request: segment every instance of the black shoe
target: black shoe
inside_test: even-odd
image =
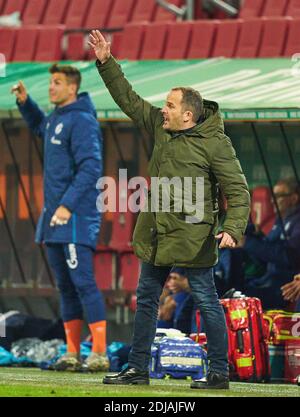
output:
[[[103,383],[105,384],[128,385],[134,384],[143,385],[149,385],[149,372],[147,371],[140,371],[134,368],[127,368],[120,372],[120,373],[108,375],[103,378]]]
[[[200,389],[229,389],[229,378],[226,376],[218,373],[212,372],[210,372],[207,377],[207,379],[203,378],[199,380],[194,380],[191,384],[191,388]]]

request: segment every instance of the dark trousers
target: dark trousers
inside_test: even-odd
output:
[[[226,325],[223,309],[219,302],[214,282],[213,273],[213,268],[186,268],[185,274],[188,279],[192,294],[196,307],[200,309],[205,326],[208,344],[208,350],[209,370],[228,376],[228,346]],[[143,262],[137,292],[137,308],[135,318],[133,340],[128,362],[129,366],[141,370],[147,370],[149,366],[151,351],[151,346],[155,337],[158,311],[159,298],[166,280],[170,272],[171,267],[159,267]]]

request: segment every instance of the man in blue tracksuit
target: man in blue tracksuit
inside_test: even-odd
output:
[[[24,85],[21,81],[11,90],[17,97],[18,107],[29,128],[44,140],[44,208],[39,220],[36,235],[36,242],[46,244],[49,262],[56,278],[61,297],[61,308],[65,329],[67,344],[67,353],[56,362],[54,370],[77,370],[81,369],[80,356],[80,334],[83,321],[83,309],[86,314],[93,341],[92,352],[83,365],[88,371],[108,370],[108,361],[106,355],[106,325],[104,300],[96,285],[93,270],[93,251],[96,246],[101,220],[96,204],[98,193],[95,185],[102,174],[102,138],[93,103],[87,93],[78,94],[81,81],[81,75],[77,68],[68,65],[60,66],[55,64],[50,68],[49,99],[56,107],[51,114],[46,116],[28,94]]]
[[[293,178],[289,178],[278,181],[274,188],[274,195],[277,201],[279,213],[282,219],[282,224],[278,217],[273,227],[268,236],[262,236],[256,233],[253,225],[247,226],[245,243],[243,249],[252,260],[261,262],[266,268],[266,272],[261,276],[256,276],[248,277],[245,283],[244,292],[247,296],[252,296],[260,298],[264,309],[285,308],[287,303],[282,294],[281,287],[293,279],[294,275],[300,272],[300,190],[297,181]],[[284,232],[282,229],[283,222]]]

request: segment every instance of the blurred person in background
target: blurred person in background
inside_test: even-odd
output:
[[[36,234],[36,242],[46,244],[49,263],[54,273],[61,297],[61,311],[67,343],[67,353],[58,359],[51,369],[66,371],[75,371],[83,369],[90,371],[108,371],[109,365],[106,353],[106,330],[105,303],[102,295],[96,285],[93,268],[93,252],[97,243],[101,219],[100,214],[96,208],[97,191],[96,184],[102,173],[102,137],[94,106],[87,92],[78,94],[81,82],[81,75],[78,69],[72,66],[55,64],[50,67],[49,100],[56,108],[47,116],[43,112],[28,94],[25,86],[21,81],[11,89],[16,96],[18,108],[29,127],[34,133],[43,139],[44,145],[44,207],[38,223]],[[93,342],[92,352],[82,365],[80,358],[80,342],[84,311],[86,315]]]
[[[262,274],[249,276],[245,279],[243,291],[245,295],[260,298],[264,309],[272,309],[285,308],[288,304],[286,299],[282,296],[281,287],[291,281],[300,268],[300,191],[298,181],[294,178],[286,178],[278,181],[274,188],[274,195],[277,201],[279,213],[271,230],[266,236],[261,233],[257,226],[253,224],[249,224],[246,230],[243,249],[252,262],[260,267]],[[280,218],[282,219],[284,230],[283,232]],[[293,284],[297,286],[297,282]]]
[[[300,274],[297,274],[292,281],[288,283],[281,287],[283,298],[287,301],[292,303],[296,303],[295,310],[295,312],[300,312]]]
[[[195,312],[195,309],[190,287],[188,281],[187,277],[185,277],[185,268],[174,267],[171,271],[160,299],[157,328],[175,328],[186,334],[192,333],[193,329],[192,329]]]

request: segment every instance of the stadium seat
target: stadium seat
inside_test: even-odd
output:
[[[37,26],[35,27],[25,27],[19,30],[18,30],[16,38],[14,54],[13,53],[12,61],[23,62],[29,62],[33,60],[35,55],[38,37],[39,30]]]
[[[264,5],[262,12],[262,16],[269,17],[276,17],[284,16],[287,8],[288,0],[265,0]]]
[[[164,59],[185,59],[186,57],[189,46],[191,31],[192,24],[189,22],[175,22],[169,24],[168,35],[166,45],[163,56]]]
[[[154,15],[156,11],[157,5],[155,1],[143,0],[139,0],[136,5],[133,12],[131,19],[131,23],[132,22],[153,21]]]
[[[237,48],[235,53],[235,57],[240,58],[254,58],[257,56],[262,34],[263,22],[261,18],[249,18],[242,23],[241,28],[240,34],[238,40]]]
[[[117,55],[118,59],[128,59],[135,60],[139,59],[145,30],[147,24],[135,23],[128,23],[125,27],[123,33],[122,31],[122,36],[121,40],[120,49]]]
[[[2,11],[4,7],[5,3],[6,0],[0,0],[0,16],[2,13]]]
[[[114,0],[92,0],[91,4],[89,7],[87,17],[83,25],[84,28],[91,29],[99,28],[100,29],[106,27],[107,21],[110,15],[110,12],[113,6]]]
[[[244,0],[241,7],[239,15],[239,17],[244,19],[249,18],[251,18],[261,16],[262,9],[264,4],[264,0]]]
[[[63,23],[69,6],[69,0],[48,0],[48,3],[46,11],[43,20],[43,24],[48,25],[55,25]]]
[[[116,288],[116,279],[117,261],[116,254],[112,251],[106,249],[103,251],[100,249],[96,249],[94,257],[94,268],[95,278],[97,286],[100,290],[111,290]]]
[[[263,33],[260,48],[258,53],[258,57],[264,57],[262,58],[273,57],[280,57],[283,53],[287,35],[288,23],[292,18],[285,17],[271,18],[263,17]]]
[[[192,22],[191,31],[191,38],[187,54],[187,59],[208,58],[211,54],[214,43],[216,31],[219,21],[209,20],[200,20]]]
[[[202,0],[199,0],[195,2],[194,13],[194,20],[204,19],[208,19],[209,17],[206,11],[203,10]]]
[[[17,32],[15,29],[4,28],[0,28],[0,53],[4,55],[5,57],[6,62],[11,62],[14,51],[15,44],[15,40]]]
[[[296,18],[298,19],[293,19],[289,21],[288,26],[288,33],[283,55],[286,57],[290,57],[294,54],[300,52],[300,18]]]
[[[210,57],[233,57],[235,53],[241,25],[242,21],[240,18],[235,20],[228,20],[220,21],[217,27],[217,31],[214,46]]]
[[[71,29],[82,28],[82,27],[87,15],[88,9],[89,4],[90,0],[71,0],[70,3],[64,23],[65,24],[67,29]]]
[[[112,7],[110,11],[110,14],[106,27],[111,29],[112,28],[122,28],[124,27],[126,23],[130,21],[135,3],[136,3],[135,0],[115,0]]]
[[[42,26],[39,33],[36,52],[35,57],[35,61],[46,62],[57,61],[62,59],[62,41],[65,27],[62,24],[57,26]]]
[[[23,14],[22,23],[25,25],[33,25],[40,24],[42,21],[43,16],[46,9],[47,1],[48,0],[28,0]]]
[[[271,192],[269,188],[265,186],[258,186],[252,190],[251,203],[251,218],[253,223],[259,225],[264,234],[268,234],[273,226],[275,219],[275,214],[273,205],[272,200],[272,196]]]
[[[140,271],[140,261],[133,252],[127,252],[125,253],[121,253],[119,259],[119,268],[118,289],[130,292],[135,292],[137,288]]]
[[[120,212],[116,212],[113,217],[112,234],[111,239],[109,245],[110,248],[118,252],[129,251],[127,250],[132,250],[132,237],[135,221],[135,215],[128,210],[126,213]]]
[[[173,13],[158,5],[156,11],[154,18],[154,20],[155,22],[170,21],[176,20],[176,15]],[[183,2],[183,0],[168,0],[168,4],[169,3],[173,4],[178,7],[182,6]]]
[[[140,59],[160,59],[162,58],[165,47],[167,36],[168,27],[168,23],[160,22],[156,22],[146,27],[145,32],[143,48],[142,49]]]
[[[286,16],[290,16],[294,18],[300,18],[300,0],[289,0],[289,2],[286,11]]]
[[[20,12],[20,16],[22,17],[26,2],[24,1],[26,0],[7,0],[4,6],[2,14],[4,15],[8,15],[18,11]]]
[[[67,36],[67,46],[64,59],[77,61],[84,60],[86,56],[85,43],[85,35],[82,33],[69,33]]]

